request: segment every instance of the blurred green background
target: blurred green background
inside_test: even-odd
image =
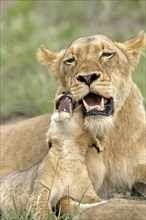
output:
[[[0,74],[1,84],[1,123],[4,123],[10,120],[15,120],[19,118],[26,118],[52,111],[54,94],[57,88],[55,81],[51,78],[47,72],[46,68],[40,65],[36,58],[36,51],[42,43],[50,49],[59,50],[67,47],[70,42],[81,36],[89,35],[99,33],[107,35],[118,41],[124,41],[138,34],[140,30],[145,30],[146,14],[145,16],[146,0],[82,0],[71,1],[69,0],[56,0],[52,1],[38,0],[1,0],[1,31],[1,70]],[[144,96],[145,92],[145,59],[144,55],[134,75],[134,79],[140,88]]]

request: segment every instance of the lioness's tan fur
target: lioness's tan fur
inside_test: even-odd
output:
[[[135,69],[139,61],[142,50],[146,44],[145,39],[145,35],[142,31],[137,37],[123,43],[115,42],[108,38],[102,35],[97,35],[81,38],[71,44],[68,49],[57,53],[47,49],[43,45],[39,50],[38,55],[39,59],[48,67],[49,71],[52,75],[60,84],[59,93],[65,90],[70,91],[73,95],[75,100],[78,101],[90,92],[98,94],[108,98],[112,96],[114,99],[114,114],[108,117],[102,116],[89,116],[84,119],[84,126],[88,131],[97,135],[102,141],[103,151],[98,154],[95,149],[90,149],[87,156],[87,167],[97,193],[102,194],[116,188],[125,188],[131,189],[134,182],[142,179],[146,180],[146,166],[145,127],[145,113],[143,105],[143,100],[140,91],[132,80],[132,73]],[[89,88],[85,83],[77,81],[77,77],[81,74],[86,75],[93,73],[100,73],[100,77],[91,84]],[[113,55],[110,58],[106,57],[102,58],[101,55],[103,51],[108,52],[112,52]],[[68,64],[67,60],[73,57],[77,58],[75,62]],[[35,159],[32,157],[32,165]],[[30,143],[35,147],[33,142]],[[19,167],[19,162],[17,164]]]
[[[106,203],[100,206],[96,207],[89,208],[87,209],[83,212],[83,211],[76,215],[73,219],[74,220],[84,219],[88,219],[92,220],[99,219],[96,217],[100,217],[100,219],[105,220],[145,220],[146,212],[145,207],[145,203],[144,201],[128,200],[124,199],[120,199],[114,198],[116,199],[111,199]]]
[[[50,120],[50,116],[49,114],[45,114],[45,115],[40,116],[29,119],[24,120],[15,124],[6,125],[2,125],[0,131],[0,135],[1,139],[0,143],[1,147],[0,152],[0,177],[4,176],[16,171],[17,172],[25,170],[33,166],[33,165],[38,163],[44,158],[48,151],[48,148],[46,144],[46,133],[49,127]]]

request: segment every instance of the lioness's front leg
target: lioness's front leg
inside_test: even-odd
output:
[[[79,209],[80,210],[84,210],[90,207],[94,207],[102,204],[108,202],[103,200],[104,201],[99,200],[98,196],[96,199],[96,197],[92,198],[88,198],[88,203],[84,204],[81,202],[76,201],[72,198],[68,196],[66,196],[61,199],[60,200],[57,205],[60,210],[61,208],[61,214],[64,215],[75,211]]]

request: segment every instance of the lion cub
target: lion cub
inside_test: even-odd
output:
[[[29,204],[30,207],[37,216],[37,219],[43,219],[46,214],[50,212],[53,207],[56,206],[57,202],[63,197],[62,201],[60,201],[61,207],[61,213],[65,213],[76,207],[79,203],[77,202],[86,203],[96,203],[92,205],[97,205],[101,200],[96,194],[92,183],[89,177],[86,165],[86,155],[88,150],[92,145],[99,144],[97,139],[91,140],[87,132],[83,128],[82,123],[83,121],[81,113],[78,110],[79,107],[75,108],[72,98],[69,94],[64,94],[59,97],[56,102],[56,110],[52,116],[51,121],[50,127],[47,134],[47,141],[51,149],[41,164],[38,170],[33,192],[30,199]],[[86,207],[86,205],[81,205],[82,207]]]

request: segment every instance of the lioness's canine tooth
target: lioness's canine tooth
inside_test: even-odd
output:
[[[90,106],[86,103],[84,99],[83,98],[83,103],[87,111],[91,110],[90,109]]]
[[[100,107],[102,109],[104,109],[104,98],[103,97],[101,98]]]

